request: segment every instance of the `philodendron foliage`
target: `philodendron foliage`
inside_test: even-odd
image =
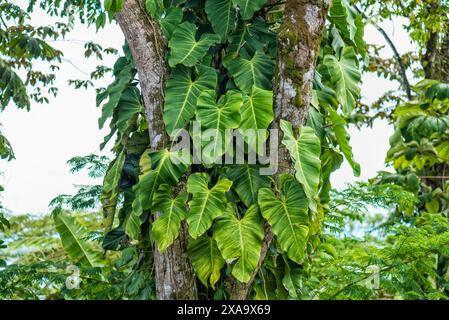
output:
[[[102,107],[101,127],[110,119],[111,134],[106,137],[103,147],[112,137],[117,136],[113,150],[116,155],[106,174],[101,198],[105,216],[107,250],[122,250],[128,243],[137,243],[145,250],[154,240],[159,251],[163,252],[177,239],[182,221],[186,221],[190,237],[189,256],[196,274],[204,286],[224,292],[230,276],[243,283],[248,282],[257,268],[266,230],[270,229],[275,236],[262,269],[281,281],[274,281],[275,289],[295,295],[294,270],[306,263],[320,242],[323,218],[328,210],[330,175],[346,158],[358,175],[361,170],[353,158],[345,127],[345,117],[350,115],[358,98],[360,78],[359,63],[365,55],[362,20],[345,0],[335,0],[330,11],[317,64],[312,103],[307,126],[293,129],[291,122],[281,120],[283,138],[279,143],[290,152],[293,174],[260,175],[261,164],[207,164],[175,163],[177,153],[168,146],[162,150],[150,150],[143,104],[140,96],[134,61],[125,44],[125,55],[118,59],[114,67],[115,81],[97,96],[97,104]],[[193,123],[200,122],[202,131],[214,128],[218,134],[232,128],[266,130],[265,139],[274,120],[274,111],[272,87],[276,62],[276,33],[282,18],[282,10],[264,0],[253,1],[227,0],[186,1],[148,0],[145,5],[148,15],[159,22],[168,43],[166,58],[169,76],[165,89],[164,121],[166,133],[170,135],[183,128],[194,138]],[[221,159],[229,150],[229,145],[219,141],[222,137],[213,137],[216,144],[210,156]],[[118,12],[124,1],[106,1],[110,14]],[[289,269],[273,267],[279,259],[288,262]],[[257,279],[254,292],[259,298],[264,296]],[[187,188],[180,191],[178,186],[183,180]]]

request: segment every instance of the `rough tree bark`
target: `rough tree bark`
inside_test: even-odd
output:
[[[272,125],[272,129],[277,129],[280,135],[280,120],[283,119],[291,122],[294,128],[299,128],[307,122],[308,110],[312,97],[312,88],[318,54],[328,11],[330,4],[330,0],[287,0],[284,9],[283,20],[279,30],[277,42],[278,48],[276,76],[273,83],[275,119]],[[273,236],[270,229],[266,226],[264,241],[259,262],[256,270],[247,284],[234,284],[231,295],[231,299],[244,300],[248,298],[255,279],[265,258]],[[294,173],[293,165],[288,151],[280,145],[279,150],[279,168],[278,173]]]
[[[142,93],[149,127],[149,135],[152,150],[159,150],[165,147],[169,140],[165,130],[163,119],[164,91],[165,85],[168,75],[165,59],[165,52],[167,44],[158,22],[153,20],[146,14],[144,0],[126,0],[123,9],[117,14],[116,19],[124,34],[136,63]],[[181,227],[179,238],[162,254],[158,252],[157,247],[153,245],[157,299],[161,300],[180,299],[197,299],[197,292],[195,276],[187,255],[188,234],[184,223]],[[185,180],[179,184],[178,189],[185,188]]]
[[[426,79],[434,79],[438,78],[438,68],[436,68],[438,55],[439,33],[431,33],[430,37],[426,44],[426,51],[422,59],[423,66]]]
[[[439,70],[438,65],[439,51],[440,33],[432,30],[427,30],[429,33],[429,38],[426,43],[426,50],[422,58],[422,63],[424,70],[425,78],[430,79],[439,79]],[[434,0],[427,6],[428,14],[431,15],[433,14],[438,15],[441,5],[440,0]]]

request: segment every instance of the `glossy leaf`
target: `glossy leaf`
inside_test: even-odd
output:
[[[270,224],[280,246],[284,252],[286,252],[289,258],[297,263],[302,263],[306,252],[307,238],[309,230],[308,225],[308,200],[301,186],[292,176],[284,175],[279,178],[279,185],[280,195],[276,196],[272,190],[268,188],[264,188],[260,189],[258,198],[261,211],[263,216]]]
[[[365,44],[363,39],[364,31],[364,25],[361,17],[356,11],[349,3],[347,0],[334,0],[330,9],[330,18],[342,35],[348,45],[352,45],[356,46],[358,52],[363,53],[365,48]]]
[[[348,134],[346,131],[347,124],[343,117],[340,116],[336,111],[329,107],[325,109],[328,111],[332,127],[335,134],[336,139],[341,151],[351,166],[353,170],[355,176],[360,176],[360,164],[355,161],[354,158],[351,146],[349,145]]]
[[[116,78],[114,82],[109,86],[103,94],[97,96],[97,107],[99,107],[104,100],[108,98],[107,102],[102,106],[102,114],[98,121],[100,130],[104,125],[107,120],[113,113],[115,109],[119,103],[123,93],[128,87],[130,82],[134,77],[136,72],[134,68],[134,63],[125,57],[120,57],[117,61],[114,66],[114,74]]]
[[[268,48],[271,55],[275,58],[276,50],[276,34],[270,30],[265,20],[261,17],[257,17],[251,22],[241,20],[236,29],[229,37],[229,46],[227,52],[232,53],[237,55],[240,54],[245,57],[254,55],[257,51],[261,51],[265,48]]]
[[[97,253],[91,244],[82,238],[86,236],[86,232],[82,226],[78,223],[74,217],[61,210],[56,210],[53,214],[53,218],[63,246],[66,252],[72,261],[91,267],[95,267],[100,265],[100,256],[98,251]]]
[[[179,25],[178,26],[173,33],[172,37],[169,42],[169,46],[171,50],[169,58],[169,63],[170,67],[174,67],[178,64],[182,64],[186,66],[191,67],[195,65],[204,57],[211,46],[219,42],[220,42],[220,36],[215,34],[202,34],[198,42],[196,39],[196,25],[186,21]]]
[[[281,120],[280,127],[284,134],[282,144],[286,146],[294,163],[295,172],[295,177],[301,184],[309,200],[312,211],[316,211],[316,205],[315,201],[317,194],[320,180],[321,162],[320,158],[321,152],[321,143],[319,139],[312,128],[308,127],[301,127],[298,140],[295,136],[291,123],[283,120]]]
[[[153,200],[153,212],[160,212],[160,216],[152,223],[152,235],[155,237],[158,249],[162,253],[178,238],[181,222],[185,218],[186,212],[186,204],[188,196],[187,193],[183,193],[175,198],[173,196],[172,191],[170,186],[163,184],[154,195]]]
[[[250,280],[252,274],[256,269],[260,256],[264,235],[264,231],[258,206],[254,205],[249,208],[240,220],[236,215],[236,209],[235,205],[229,204],[223,216],[217,222],[214,232],[215,239],[224,259],[229,263],[233,262],[238,259],[232,269],[232,275],[241,282],[246,283]]]
[[[107,229],[110,229],[112,226],[117,204],[119,192],[120,182],[122,176],[122,172],[123,166],[125,162],[125,152],[122,151],[117,157],[110,165],[105,175],[103,182],[103,188],[102,193],[100,199],[102,206],[105,219],[104,224]]]
[[[360,89],[359,85],[361,78],[360,72],[357,65],[357,59],[353,47],[347,47],[342,50],[341,55],[339,59],[332,55],[325,55],[323,63],[328,67],[332,82],[335,87],[337,98],[343,109],[344,114],[349,115],[355,107],[355,102],[360,93]]]
[[[231,167],[227,176],[233,183],[233,187],[244,204],[248,207],[254,204],[257,204],[258,193],[260,188],[268,188],[270,185],[270,177],[266,176],[260,175],[260,166],[245,164],[246,165],[233,166]]]
[[[273,95],[272,91],[261,89],[255,86],[253,86],[251,94],[245,97],[244,102],[241,108],[241,116],[242,120],[240,126],[241,129],[252,129],[256,130],[263,129],[268,129],[269,125],[270,125],[274,118],[273,105]]]
[[[206,232],[211,226],[214,219],[223,214],[227,204],[226,193],[231,189],[232,182],[226,179],[219,180],[213,187],[209,188],[210,178],[207,173],[195,173],[189,177],[187,185],[187,191],[192,194],[192,198],[189,202],[189,206],[190,210],[187,216],[187,220],[189,227],[189,232],[192,238],[196,239]]]
[[[137,198],[141,204],[143,210],[150,209],[152,206],[152,200],[155,193],[161,184],[176,185],[179,179],[187,170],[189,164],[182,162],[182,159],[178,158],[178,153],[174,151],[164,150],[157,152],[145,151],[140,162],[142,174],[139,177],[139,181],[136,186]]]
[[[206,235],[204,235],[196,239],[192,239],[189,244],[189,256],[196,274],[202,283],[207,287],[209,282],[213,289],[215,289],[215,285],[220,277],[220,269],[224,266],[225,262],[221,255],[221,254],[214,239]]]
[[[177,129],[184,128],[188,122],[192,119],[195,113],[199,95],[206,90],[215,89],[217,82],[217,74],[215,70],[209,67],[199,65],[196,69],[197,71],[193,76],[192,69],[180,66],[173,70],[170,78],[167,83],[165,104],[164,109],[164,120],[167,132],[171,134]]]
[[[236,84],[239,89],[248,94],[251,94],[254,85],[262,89],[270,90],[272,86],[272,80],[274,73],[274,68],[275,62],[270,57],[261,51],[257,51],[253,57],[249,59],[244,58],[240,56],[235,56],[235,54],[230,54],[223,59],[223,64],[229,72],[229,74],[233,77]]]
[[[160,25],[163,32],[169,41],[177,27],[182,21],[183,16],[183,12],[181,8],[177,7],[173,7],[169,9],[168,9],[164,16],[160,19]]]
[[[229,91],[216,101],[215,91],[211,90],[207,90],[202,93],[198,99],[196,114],[197,119],[201,124],[202,130],[211,129],[215,130],[212,138],[210,142],[211,146],[211,151],[209,155],[211,157],[210,161],[222,156],[225,152],[225,147],[224,134],[226,129],[230,129],[237,128],[240,124],[241,118],[240,113],[240,109],[243,103],[243,98],[241,93],[236,91]],[[204,142],[209,143],[209,141],[205,141]]]

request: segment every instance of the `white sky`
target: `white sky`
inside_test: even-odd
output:
[[[72,157],[86,155],[90,153],[111,155],[107,152],[100,153],[99,146],[108,129],[98,131],[97,120],[101,111],[95,107],[95,92],[93,88],[86,90],[76,90],[67,85],[67,79],[87,77],[66,61],[58,74],[59,95],[51,99],[49,104],[39,104],[33,103],[30,112],[11,107],[0,114],[0,122],[3,126],[2,131],[10,141],[15,151],[16,159],[8,163],[0,162],[0,170],[5,175],[0,178],[0,182],[5,188],[3,195],[3,204],[15,214],[28,213],[47,213],[49,201],[59,194],[71,194],[75,192],[77,184],[89,184],[96,182],[82,174],[71,175],[66,161]],[[392,129],[379,120],[372,129],[350,130],[351,142],[356,160],[360,162],[362,169],[362,176],[358,179],[354,178],[350,168],[346,162],[340,170],[333,175],[333,186],[340,189],[347,183],[371,178],[380,170],[384,170],[384,158],[388,148],[388,138],[392,133]],[[109,25],[97,34],[94,28],[87,28],[82,25],[77,25],[76,30],[65,37],[72,41],[56,42],[52,44],[64,52],[64,56],[80,69],[89,73],[94,70],[97,63],[94,59],[86,60],[83,55],[84,50],[82,41],[92,40],[104,47],[113,47],[120,49],[123,43],[123,36],[117,25]],[[365,75],[363,79],[362,94],[366,102],[371,102],[396,85],[372,75]],[[397,20],[393,23],[382,24],[398,46],[399,53],[403,53],[414,49],[408,41],[408,36],[401,27],[401,21]],[[384,38],[372,27],[367,25],[365,39],[370,43],[385,44]],[[44,14],[38,13],[32,16],[33,24],[48,24],[52,21]],[[112,66],[116,57],[106,57],[102,64]],[[384,50],[385,56],[391,56],[391,51],[388,47]],[[107,85],[111,79],[104,79],[101,85]]]

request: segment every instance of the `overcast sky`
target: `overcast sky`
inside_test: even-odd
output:
[[[33,103],[30,112],[11,107],[0,114],[0,121],[3,133],[10,141],[15,151],[16,159],[8,163],[0,162],[0,171],[4,173],[0,180],[5,189],[3,196],[3,204],[15,214],[28,213],[48,213],[48,203],[59,194],[71,194],[75,192],[75,185],[99,183],[82,174],[71,175],[66,161],[72,157],[86,155],[92,153],[110,155],[108,150],[100,153],[99,146],[107,131],[99,131],[97,121],[101,111],[95,107],[95,92],[93,88],[86,90],[76,90],[67,85],[67,80],[75,78],[86,79],[86,73],[93,71],[98,62],[92,59],[87,62],[83,55],[83,43],[91,40],[105,47],[113,47],[120,49],[124,40],[120,29],[115,25],[109,25],[98,33],[93,29],[78,24],[74,31],[65,37],[69,41],[59,41],[51,44],[64,52],[64,57],[72,63],[64,62],[58,76],[59,95],[51,99],[49,104],[44,105]],[[362,174],[360,178],[356,179],[347,163],[333,175],[333,186],[339,189],[356,180],[367,180],[375,175],[377,171],[384,170],[384,158],[388,149],[388,139],[393,130],[384,123],[378,120],[373,129],[350,129],[351,143],[357,161],[361,164]],[[375,101],[382,93],[398,86],[373,75],[363,75],[362,98],[367,102]],[[382,24],[398,47],[400,54],[413,49],[399,19],[394,22]],[[373,27],[367,26],[365,40],[370,43],[386,44],[384,40]],[[32,23],[46,25],[53,22],[44,13],[35,13],[32,17]],[[116,57],[106,57],[102,64],[112,66]],[[387,47],[383,52],[386,56],[391,56],[391,50]],[[103,87],[112,81],[106,78],[101,82]]]

